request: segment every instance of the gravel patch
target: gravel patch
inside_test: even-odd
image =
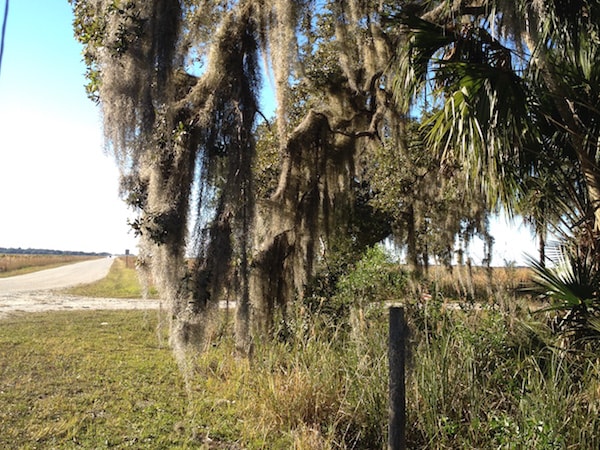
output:
[[[97,298],[74,296],[51,291],[39,290],[41,291],[35,291],[8,293],[0,293],[0,319],[6,318],[16,315],[26,313],[50,311],[87,310],[112,310],[135,309],[158,309],[160,306],[160,300],[150,299],[131,299]]]

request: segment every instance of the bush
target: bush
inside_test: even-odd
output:
[[[304,303],[310,312],[327,316],[336,321],[343,321],[348,319],[352,307],[357,306],[361,308],[365,307],[372,303],[377,303],[381,304],[387,301],[401,301],[405,296],[408,283],[407,273],[402,270],[391,258],[382,246],[376,245],[367,249],[362,257],[352,264],[347,262],[345,258],[339,256],[334,259],[340,263],[327,265],[314,279],[308,288]]]

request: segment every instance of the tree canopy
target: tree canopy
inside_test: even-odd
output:
[[[172,344],[177,351],[203,345],[219,300],[237,301],[237,333],[240,349],[247,348],[253,333],[269,332],[276,314],[285,319],[289,302],[302,297],[311,277],[345,237],[350,247],[366,248],[393,230],[407,242],[415,264],[427,263],[430,253],[449,259],[455,237],[479,233],[491,243],[487,229],[487,213],[501,205],[529,215],[544,228],[549,218],[564,218],[567,205],[588,224],[588,241],[595,245],[600,215],[600,177],[596,160],[598,77],[596,66],[598,7],[582,0],[563,10],[562,3],[481,1],[459,2],[268,0],[207,1],[181,0],[71,0],[75,14],[74,31],[84,46],[88,72],[88,93],[102,108],[107,145],[121,167],[123,197],[141,213],[131,225],[140,233],[141,266],[151,273],[171,308]],[[261,111],[260,95],[268,83],[274,87],[276,118],[265,120],[270,111]],[[564,208],[548,215],[548,186],[562,186]],[[423,117],[410,117],[416,107],[427,110]],[[556,175],[552,184],[539,184],[550,173]],[[569,194],[584,200],[578,207]],[[572,15],[575,4],[583,14]]]
[[[460,160],[475,183],[484,188],[490,202],[498,200],[511,211],[522,213],[533,222],[537,232],[544,235],[547,225],[566,224],[567,235],[577,234],[577,240],[597,254],[600,217],[600,175],[597,146],[599,136],[597,106],[600,94],[599,73],[595,62],[599,49],[598,32],[600,9],[596,1],[539,2],[533,1],[423,2],[395,17],[396,23],[407,31],[408,38],[395,60],[395,95],[405,109],[418,98],[437,105],[429,120],[429,144],[440,153]]]

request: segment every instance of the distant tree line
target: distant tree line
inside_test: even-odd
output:
[[[0,254],[17,254],[40,255],[61,255],[84,256],[109,256],[111,253],[104,252],[100,253],[96,252],[70,251],[55,250],[49,249],[39,249],[29,248],[25,249],[19,248],[6,248],[0,247]]]

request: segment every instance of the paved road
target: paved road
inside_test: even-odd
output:
[[[107,275],[114,260],[111,258],[102,258],[76,263],[23,275],[6,278],[0,278],[0,294],[37,291],[43,290],[60,289],[79,284],[90,283],[103,278]]]

